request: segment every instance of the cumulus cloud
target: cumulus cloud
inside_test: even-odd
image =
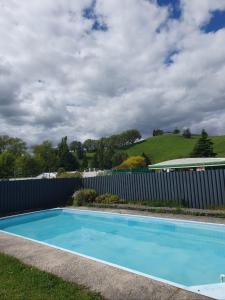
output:
[[[225,28],[208,33],[202,29],[210,20],[214,11],[225,10],[225,0],[176,0],[176,13],[171,13],[174,1],[170,4],[155,0],[62,0],[30,1],[0,0],[0,134],[7,134],[19,136],[31,143],[38,142],[46,138],[57,142],[61,136],[67,135],[72,139],[94,138],[107,135],[134,127],[139,129],[144,135],[150,135],[154,126],[166,129],[189,127],[196,131],[204,127],[212,133],[224,133],[225,103]]]

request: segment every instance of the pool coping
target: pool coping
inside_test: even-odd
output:
[[[107,272],[103,272],[103,277],[101,276],[101,281],[108,277],[110,278],[108,272],[115,272],[115,274],[121,274],[121,272],[125,272],[128,277],[132,278],[132,291],[137,294],[138,290],[138,299],[148,299],[148,294],[143,294],[141,287],[147,280],[149,285],[150,283],[151,289],[162,287],[162,291],[160,288],[160,294],[163,293],[163,288],[167,292],[163,298],[164,299],[210,299],[208,297],[190,292],[186,286],[178,284],[149,275],[126,268],[97,259],[72,251],[68,250],[21,236],[0,230],[0,241],[2,240],[6,242],[0,244],[0,251],[14,256],[20,259],[22,258],[22,261],[27,262],[27,256],[30,257],[28,264],[34,260],[37,260],[37,267],[43,266],[43,261],[38,260],[38,255],[32,259],[29,250],[34,250],[37,246],[43,248],[50,256],[54,251],[60,251],[66,256],[71,255],[79,261],[85,260],[85,264],[97,264],[98,269],[101,265],[103,269],[107,269]],[[135,299],[131,295],[127,298],[127,290],[131,289],[131,284],[127,282],[124,287],[120,291],[120,296],[115,297],[115,293],[118,294],[118,290],[116,291],[116,286],[110,288],[108,292],[106,286],[101,286],[96,289],[96,286],[90,283],[90,279],[80,281],[78,277],[77,282],[88,287],[92,290],[102,293],[107,299]],[[30,245],[23,255],[18,254],[20,247],[18,247],[18,238],[22,246],[21,250],[24,249],[24,245]],[[64,210],[68,210],[88,211],[85,209],[78,209],[69,207]],[[168,296],[168,289],[174,292],[172,298]],[[48,269],[44,268],[44,270],[52,272],[53,270],[48,265]],[[67,279],[65,268],[62,278]],[[134,281],[135,277],[137,281],[137,277],[139,278],[137,286]],[[29,212],[31,213],[18,214],[21,215],[32,214],[37,212]],[[10,243],[11,247],[5,247],[4,244]],[[151,217],[149,216],[137,215],[131,214],[140,217]],[[15,216],[4,217],[0,219],[3,219],[15,217]],[[120,278],[117,278],[117,285],[120,284]],[[89,210],[99,212],[101,212],[98,210],[89,209]],[[105,212],[101,211],[103,213],[113,213],[111,212]],[[173,218],[173,220],[180,221],[177,219]],[[183,222],[188,220],[179,220]],[[76,266],[73,271],[76,272]],[[143,297],[139,297],[141,293]],[[161,299],[156,297],[153,299]],[[132,215],[130,214],[123,214],[124,215]],[[190,222],[195,222],[197,221],[187,221]],[[118,212],[114,213],[118,215]],[[167,219],[166,217],[161,219]],[[198,222],[197,223],[204,223],[202,222]],[[152,217],[155,218],[159,217]]]

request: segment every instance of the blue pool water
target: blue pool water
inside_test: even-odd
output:
[[[56,209],[7,218],[0,219],[0,230],[18,235],[72,251],[140,272],[179,284],[187,286],[218,283],[220,274],[225,272],[225,226],[219,225],[198,223],[146,217],[133,216],[87,211],[83,211],[64,209]]]

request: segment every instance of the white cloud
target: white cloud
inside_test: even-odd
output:
[[[223,133],[225,129],[223,120],[225,116],[225,87],[224,83],[225,73],[225,29],[206,34],[199,28],[209,20],[210,14],[214,9],[225,9],[225,0],[181,0],[182,14],[180,20],[170,19],[168,8],[156,6],[156,1],[138,0],[96,0],[95,19],[84,18],[83,10],[91,5],[91,0],[64,0],[28,1],[0,0],[0,134],[9,134],[19,136],[30,142],[36,142],[47,138],[57,142],[63,135],[82,140],[116,132],[133,127],[140,129],[146,135],[150,134],[155,126],[167,129],[189,126],[195,131],[204,127],[214,133]],[[93,24],[96,20],[107,25],[108,31],[92,30]],[[171,52],[171,63],[167,66],[165,62]]]

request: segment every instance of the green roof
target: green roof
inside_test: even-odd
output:
[[[167,161],[152,165],[149,165],[149,169],[167,169],[190,168],[205,167],[224,166],[225,166],[225,158],[186,158],[182,159],[178,159]]]

